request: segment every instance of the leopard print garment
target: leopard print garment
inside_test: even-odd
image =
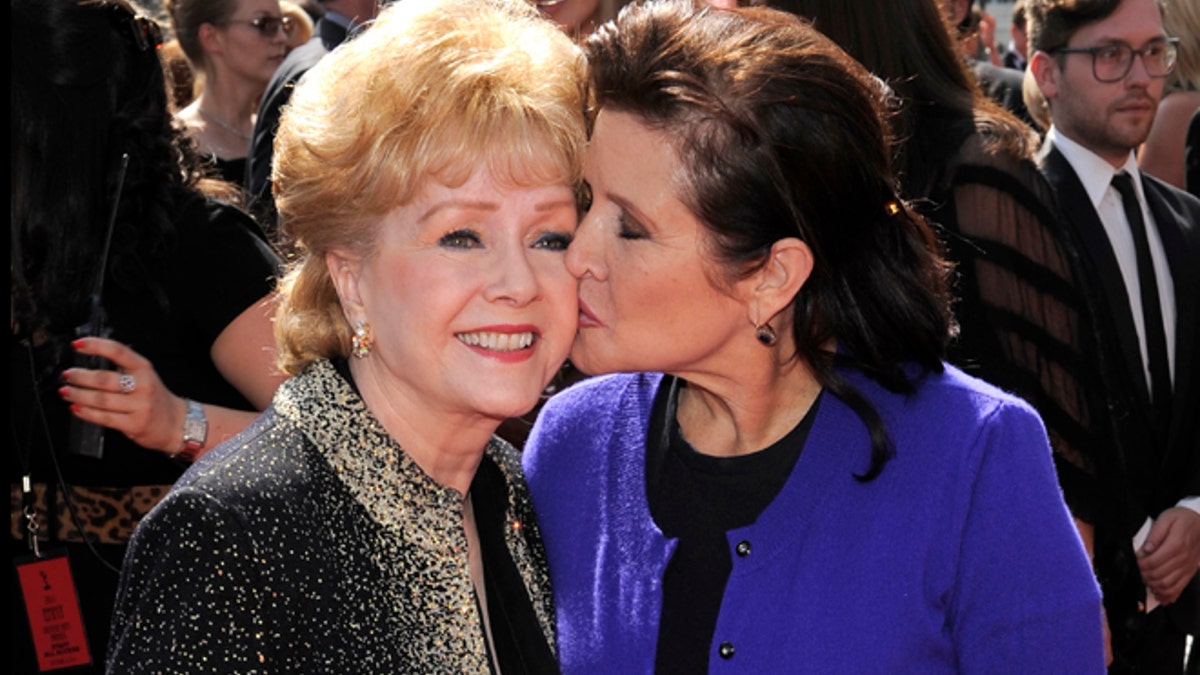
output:
[[[112,544],[127,543],[134,528],[170,489],[171,485],[155,485],[124,487],[90,487],[68,486],[68,499],[55,489],[54,520],[48,520],[47,491],[46,484],[35,484],[33,488],[39,540],[72,543],[83,543],[85,534],[93,543]],[[22,486],[10,483],[10,536],[19,539],[27,538],[27,519],[24,514]]]

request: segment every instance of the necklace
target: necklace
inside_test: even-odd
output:
[[[251,135],[243,133],[231,125],[197,107],[198,114],[205,120],[218,126],[242,140],[248,143],[251,139]]]

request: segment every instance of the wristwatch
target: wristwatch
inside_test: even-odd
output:
[[[207,435],[208,425],[203,407],[195,401],[190,399],[185,399],[187,406],[187,411],[183,426],[183,444],[180,450],[176,455],[190,461],[194,460],[197,452],[204,448]]]

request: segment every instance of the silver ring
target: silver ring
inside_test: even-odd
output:
[[[119,377],[119,386],[122,393],[128,394],[133,392],[136,388],[136,380],[133,375],[126,373],[121,373]]]

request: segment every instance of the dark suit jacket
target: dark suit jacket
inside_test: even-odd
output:
[[[251,209],[270,233],[275,231],[275,213],[270,178],[272,163],[273,143],[282,107],[288,102],[298,80],[323,57],[346,39],[347,33],[343,27],[326,19],[319,19],[315,26],[313,37],[306,43],[292,51],[278,67],[268,84],[261,101],[252,137],[250,153],[247,158],[246,185],[251,202]]]
[[[1147,516],[1154,517],[1186,496],[1200,495],[1200,337],[1196,321],[1200,296],[1200,199],[1142,173],[1143,188],[1166,252],[1173,280],[1177,313],[1174,394],[1169,429],[1155,429],[1150,414],[1149,396],[1132,315],[1117,261],[1099,218],[1072,166],[1051,143],[1045,144],[1039,157],[1039,166],[1056,191],[1062,221],[1082,243],[1085,268],[1101,314],[1098,318],[1103,363],[1099,364],[1109,392],[1114,441],[1106,448],[1098,448],[1094,459],[1104,500],[1095,521],[1097,574],[1102,585],[1115,649],[1124,641],[1135,639],[1141,618],[1137,605],[1145,596],[1130,540]],[[1166,609],[1175,624],[1194,634],[1200,632],[1200,574],[1177,602]],[[1076,497],[1066,493],[1068,505]]]
[[[1037,128],[1025,104],[1023,96],[1023,71],[997,66],[989,61],[976,60],[970,65],[984,93],[1032,127]]]
[[[1003,54],[1002,61],[1004,67],[1016,70],[1023,72],[1027,65],[1026,60],[1019,55],[1015,50],[1006,49]]]

